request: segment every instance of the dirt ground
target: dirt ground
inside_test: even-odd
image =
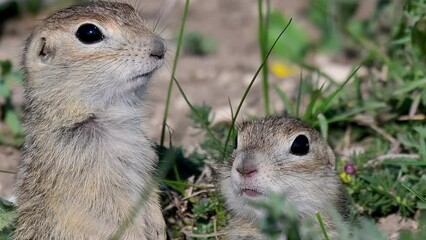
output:
[[[245,89],[260,64],[257,34],[257,0],[220,0],[212,1],[192,0],[186,27],[187,31],[198,31],[216,40],[218,48],[216,53],[201,57],[182,54],[178,65],[176,78],[180,83],[190,101],[194,104],[206,103],[212,106],[215,112],[215,121],[230,120],[228,97],[234,107],[238,104]],[[156,74],[150,93],[149,101],[152,108],[152,117],[150,118],[151,134],[154,139],[159,139],[167,91],[175,48],[177,35],[184,4],[184,0],[147,0],[141,2],[126,0],[133,3],[142,13],[149,26],[154,26],[159,14],[164,11],[155,32],[160,32],[166,28],[161,35],[167,40],[170,50],[167,55],[165,66]],[[28,16],[18,20],[12,20],[7,23],[4,34],[0,39],[0,59],[12,59],[15,68],[19,68],[19,63],[23,48],[23,42],[40,19],[49,14],[50,11],[46,11],[35,17]],[[172,130],[172,140],[175,145],[193,146],[197,141],[192,134],[191,123],[187,116],[189,108],[175,86],[173,92],[170,113],[167,123]],[[319,32],[308,22],[304,12],[310,0],[272,0],[272,8],[283,12],[304,28],[314,38],[318,37]],[[314,63],[336,79],[344,79],[350,71],[350,65],[344,63],[334,62],[327,56],[318,56],[314,58]],[[263,115],[260,81],[254,85],[242,110],[242,116]],[[11,147],[0,146],[0,170],[15,171],[19,161],[20,154],[18,150]],[[0,195],[7,198],[13,198],[13,192],[14,174],[0,173]],[[286,91],[289,96],[293,96],[297,85],[298,75],[292,78],[280,79],[272,77],[272,83],[277,83]],[[392,236],[399,228],[408,225],[395,218],[383,220],[383,228]],[[271,90],[273,106],[277,110],[284,110],[275,92]],[[14,100],[16,104],[22,104],[22,89],[15,89]],[[413,223],[407,224],[412,227]]]

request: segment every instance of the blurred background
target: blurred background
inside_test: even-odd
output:
[[[391,238],[397,239],[397,232],[402,229],[419,229],[415,219],[426,206],[423,198],[426,194],[425,164],[426,160],[426,70],[425,66],[426,42],[426,2],[422,0],[403,1],[367,0],[231,0],[216,0],[212,1],[192,0],[189,6],[182,47],[175,76],[189,100],[203,116],[206,123],[216,129],[219,137],[223,128],[229,127],[231,120],[231,106],[235,110],[266,54],[280,33],[291,20],[289,27],[277,43],[267,63],[264,72],[260,73],[243,105],[239,119],[249,119],[269,114],[286,112],[299,116],[317,126],[330,143],[338,156],[338,164],[341,177],[355,203],[355,211],[378,221]],[[23,137],[21,122],[23,101],[22,76],[20,61],[25,40],[39,21],[56,10],[81,1],[61,0],[0,0],[0,196],[13,201],[14,173],[18,164]],[[204,133],[178,89],[173,86],[164,142],[167,148],[179,147],[180,165],[190,166],[171,178],[185,182],[213,184],[209,162],[214,162],[215,155]],[[141,1],[123,0],[140,11],[148,26],[167,41],[168,49],[165,66],[155,75],[148,99],[152,108],[150,123],[151,135],[156,142],[160,141],[168,88],[185,1],[181,0],[149,0]],[[187,189],[170,188],[171,193],[164,197],[165,212],[168,223],[176,231],[185,228],[190,232],[209,233],[218,213],[209,197],[210,192],[204,192],[196,197],[184,200]],[[358,171],[346,171],[348,164],[355,167]],[[209,199],[201,202],[201,207],[195,203],[202,199]]]

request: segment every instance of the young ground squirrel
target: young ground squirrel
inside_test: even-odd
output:
[[[272,192],[285,194],[289,202],[297,208],[300,219],[313,218],[315,213],[319,211],[328,226],[332,231],[331,217],[327,211],[330,207],[334,207],[343,212],[345,196],[342,192],[342,188],[335,171],[335,157],[330,147],[318,132],[309,125],[297,119],[287,116],[275,116],[249,122],[242,123],[238,131],[237,143],[233,154],[221,172],[221,182],[220,187],[227,206],[231,213],[231,218],[228,235],[230,239],[244,239],[251,236],[255,239],[263,238],[256,229],[257,222],[264,213],[251,204],[254,201],[264,199],[267,194]]]
[[[147,112],[143,97],[152,73],[162,65],[166,47],[164,41],[149,30],[131,5],[112,2],[95,1],[64,9],[43,20],[28,39],[23,59],[26,95],[25,124],[27,138],[23,150],[23,157],[17,179],[18,226],[14,235],[14,239],[109,239],[128,216],[143,191],[155,182],[153,174],[157,160],[156,154],[146,134],[146,119],[142,119]],[[159,204],[158,193],[150,191],[146,203],[120,239],[165,239],[165,224]]]

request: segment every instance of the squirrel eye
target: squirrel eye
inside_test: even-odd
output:
[[[293,142],[291,147],[290,152],[295,155],[299,155],[300,156],[308,154],[309,150],[309,142],[308,138],[304,135],[298,135]]]
[[[77,29],[76,36],[79,40],[81,42],[85,44],[92,44],[97,43],[103,40],[104,36],[98,27],[93,24],[87,23],[82,25]]]

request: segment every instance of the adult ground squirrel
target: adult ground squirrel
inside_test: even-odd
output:
[[[23,148],[23,157],[17,179],[18,223],[14,239],[109,239],[127,217],[143,191],[154,182],[153,174],[157,160],[156,154],[146,134],[146,122],[143,118],[147,111],[143,100],[151,74],[162,65],[166,47],[164,41],[148,29],[131,5],[112,2],[96,1],[64,9],[43,20],[28,39],[23,59],[26,101],[25,117],[26,141]],[[146,203],[120,239],[165,239],[165,224],[159,204],[158,192],[149,192]]]
[[[255,239],[262,238],[256,228],[257,221],[262,217],[263,212],[252,204],[252,201],[264,199],[267,194],[272,192],[285,194],[289,202],[297,208],[300,219],[313,218],[315,213],[319,210],[329,229],[334,230],[331,221],[328,210],[332,206],[343,213],[345,196],[342,192],[342,187],[335,171],[335,157],[331,149],[319,132],[309,125],[297,119],[287,116],[276,116],[243,123],[239,127],[236,147],[233,154],[221,172],[220,188],[228,208],[231,212],[231,217],[228,235],[230,239],[244,239],[251,236]]]

